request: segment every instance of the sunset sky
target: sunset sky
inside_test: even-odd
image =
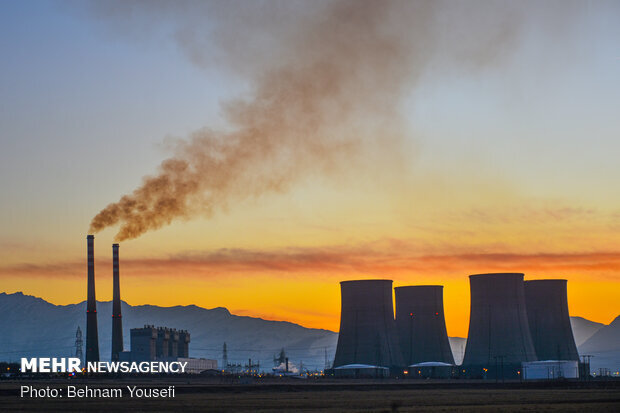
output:
[[[466,337],[469,314],[469,274],[489,272],[524,272],[526,279],[567,278],[570,314],[607,324],[620,314],[620,3],[616,1],[508,2],[319,2],[11,1],[0,1],[0,292],[23,292],[62,305],[86,300],[86,238],[92,220],[100,211],[143,185],[144,176],[162,176],[161,162],[171,158],[188,163],[191,179],[172,174],[175,191],[164,190],[166,199],[187,193],[158,224],[120,243],[122,299],[131,304],[190,305],[228,308],[232,313],[295,322],[310,327],[338,330],[341,280],[377,278],[394,279],[394,285],[443,284],[448,334]],[[121,226],[116,222],[95,233],[97,299],[112,300],[111,246]],[[160,194],[131,198],[152,205]],[[146,219],[138,206],[127,217]]]

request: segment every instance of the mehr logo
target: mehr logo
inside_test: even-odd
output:
[[[188,362],[175,361],[171,362],[152,361],[146,362],[88,362],[86,366],[86,372],[92,373],[184,373]],[[66,372],[70,373],[82,371],[80,358],[21,358],[21,372],[43,373]]]
[[[29,359],[25,358],[21,358],[21,372],[45,373],[60,372],[66,372],[81,371],[81,363],[79,358],[33,358]]]

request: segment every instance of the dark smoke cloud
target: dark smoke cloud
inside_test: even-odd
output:
[[[224,104],[223,110],[231,129],[226,133],[204,128],[177,144],[172,157],[163,161],[156,175],[147,177],[136,190],[106,207],[93,218],[89,231],[96,232],[113,225],[121,225],[115,239],[123,241],[169,224],[176,219],[188,219],[198,214],[211,214],[245,198],[286,191],[294,184],[312,175],[329,176],[360,166],[365,156],[392,150],[386,157],[398,158],[399,140],[407,133],[398,107],[425,74],[432,72],[438,62],[452,68],[480,68],[496,61],[512,43],[519,23],[515,11],[500,3],[468,3],[425,1],[353,1],[319,2],[226,2],[208,3],[149,1],[96,2],[93,7],[98,17],[122,26],[130,33],[132,25],[143,28],[151,24],[170,29],[172,36],[191,61],[199,65],[224,65],[250,81],[251,96]]]

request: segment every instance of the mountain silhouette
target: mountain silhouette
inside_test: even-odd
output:
[[[195,305],[167,307],[151,305],[133,306],[122,301],[124,349],[130,350],[130,329],[148,324],[188,330],[191,336],[190,356],[216,359],[221,368],[223,343],[227,343],[228,359],[231,363],[247,364],[249,359],[260,364],[262,369],[269,370],[274,366],[274,356],[284,349],[292,364],[314,370],[322,370],[325,366],[326,354],[329,364],[333,361],[338,337],[338,333],[327,330],[307,328],[290,322],[265,320],[260,318],[233,315],[225,308],[204,309]],[[86,302],[67,305],[54,305],[42,299],[18,292],[12,294],[0,293],[0,331],[4,332],[0,338],[0,361],[18,361],[22,357],[66,357],[75,355],[75,335],[77,327],[81,328],[85,341],[86,325]],[[617,371],[620,367],[620,316],[608,326],[579,317],[571,317],[571,323],[580,354],[594,355],[591,361],[591,371],[597,373],[602,366]],[[100,356],[103,361],[111,359],[111,319],[112,301],[97,302]],[[467,339],[458,337],[450,337],[450,342],[457,365],[462,359]]]

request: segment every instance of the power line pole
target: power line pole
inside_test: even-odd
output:
[[[79,359],[81,364],[83,360],[83,347],[82,332],[79,326],[78,325],[76,333],[75,348],[75,357]]]
[[[324,367],[324,371],[330,368],[327,352],[327,347],[325,347],[324,350],[324,362],[325,360]]]
[[[581,355],[582,361],[581,366],[583,367],[579,369],[580,376],[583,375],[583,380],[587,381],[589,377],[590,373],[590,359],[595,356],[591,355]]]
[[[228,368],[228,362],[227,347],[226,342],[224,342],[223,347],[223,370],[227,370]]]

